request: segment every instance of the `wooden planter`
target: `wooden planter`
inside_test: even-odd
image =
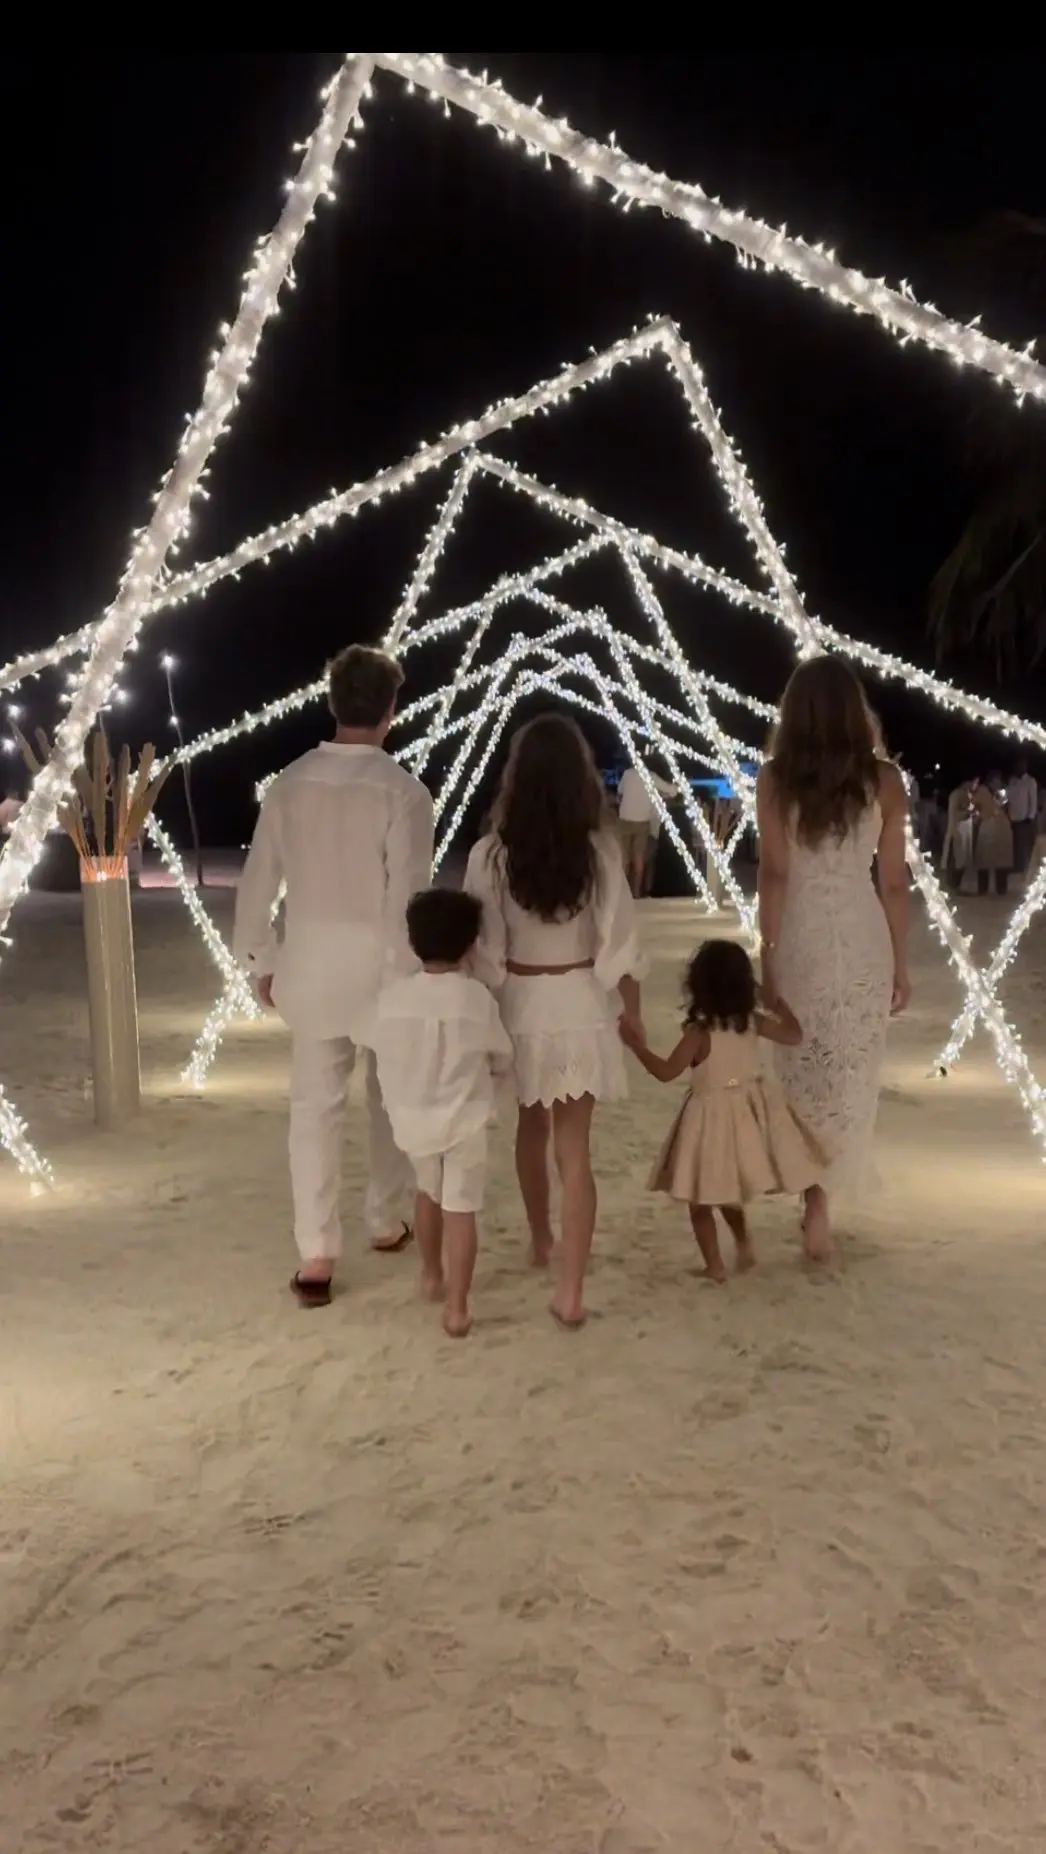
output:
[[[87,968],[95,1121],[106,1129],[122,1125],[138,1112],[140,1105],[140,1062],[132,922],[127,862],[81,860],[80,869]]]

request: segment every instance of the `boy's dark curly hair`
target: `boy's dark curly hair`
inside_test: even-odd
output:
[[[711,939],[702,943],[688,965],[684,985],[685,1023],[710,1030],[732,1030],[742,1035],[750,1028],[757,1004],[756,980],[751,961],[741,944],[728,940]]]
[[[468,893],[443,887],[431,887],[413,894],[406,909],[407,938],[414,953],[423,964],[443,964],[455,966],[461,963],[473,948],[479,935],[482,917],[481,903]]]

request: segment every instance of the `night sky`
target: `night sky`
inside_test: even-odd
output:
[[[740,269],[734,254],[648,212],[620,213],[606,196],[499,143],[493,135],[380,77],[356,149],[339,163],[337,206],[323,208],[301,247],[295,291],[269,331],[231,434],[220,446],[182,565],[208,556],[414,449],[418,442],[665,312],[681,323],[813,611],[928,665],[926,586],[969,512],[974,486],[960,463],[965,418],[990,387],[777,277]],[[231,315],[253,240],[270,228],[336,54],[110,54],[6,57],[0,123],[9,193],[1,654],[38,646],[102,610],[200,385],[216,325]],[[604,139],[611,130],[635,157],[830,247],[849,260],[1016,341],[1037,332],[1022,303],[944,293],[941,241],[1002,208],[1046,217],[1046,176],[1040,155],[1041,60],[1010,55],[747,53],[445,54]],[[176,655],[180,715],[190,736],[311,678],[340,644],[380,637],[450,476],[447,471],[148,628],[124,681],[133,698],[120,716],[132,738],[169,741],[158,653]],[[490,447],[569,491],[761,585],[677,390],[659,361],[645,361]],[[428,615],[480,592],[501,572],[568,545],[576,534],[491,485],[477,490],[422,610]],[[772,698],[788,670],[787,650],[769,626],[661,578],[667,612],[692,659]],[[197,775],[206,836],[229,843],[250,829],[252,781],[313,742],[324,721],[318,709],[203,762]],[[917,770],[989,770],[1000,751],[901,694],[881,699],[892,742]],[[600,602],[620,624],[636,622],[622,578],[592,567],[562,586],[576,604]],[[987,663],[952,661],[949,672],[1031,714],[1043,711],[1041,678],[996,690]],[[31,723],[52,726],[59,678],[45,678],[20,694]],[[451,665],[421,652],[409,662],[413,694],[433,686]],[[165,801],[179,835],[179,794]]]

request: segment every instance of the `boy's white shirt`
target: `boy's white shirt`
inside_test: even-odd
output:
[[[513,1049],[491,991],[461,968],[446,973],[418,972],[385,988],[378,999],[373,1044],[382,1096],[398,1147],[414,1159],[443,1154],[496,1118],[498,1079],[510,1073]]]
[[[406,905],[412,894],[430,883],[433,846],[433,808],[427,789],[379,747],[326,742],[285,768],[268,790],[239,885],[233,952],[257,977],[273,974],[273,1002],[294,1034],[321,1040],[345,1037],[369,1047],[377,998],[383,987],[418,968],[406,937]],[[272,923],[273,910],[283,887],[283,935],[278,939]]]

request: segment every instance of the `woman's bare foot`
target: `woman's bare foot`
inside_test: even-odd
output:
[[[748,1272],[756,1266],[756,1256],[750,1237],[746,1236],[736,1243],[736,1269],[738,1273]]]
[[[530,1237],[530,1244],[528,1254],[528,1262],[531,1267],[539,1270],[548,1267],[554,1250],[554,1237],[551,1230],[535,1234],[532,1230]]]
[[[586,1316],[580,1296],[576,1297],[556,1294],[550,1303],[549,1310],[552,1316],[561,1327],[571,1330],[577,1330],[585,1324]]]
[[[802,1220],[804,1257],[811,1262],[822,1263],[831,1259],[832,1249],[827,1199],[821,1186],[814,1186],[805,1195],[805,1206]]]
[[[720,1255],[716,1260],[706,1262],[706,1265],[702,1271],[702,1278],[706,1279],[717,1285],[725,1285],[728,1280],[727,1271]]]
[[[420,1290],[422,1298],[429,1302],[435,1303],[442,1302],[445,1297],[445,1281],[442,1273],[433,1274],[423,1271],[420,1280]]]
[[[452,1338],[465,1338],[471,1330],[472,1320],[468,1309],[452,1308],[448,1306],[444,1310],[442,1323],[445,1333]]]

